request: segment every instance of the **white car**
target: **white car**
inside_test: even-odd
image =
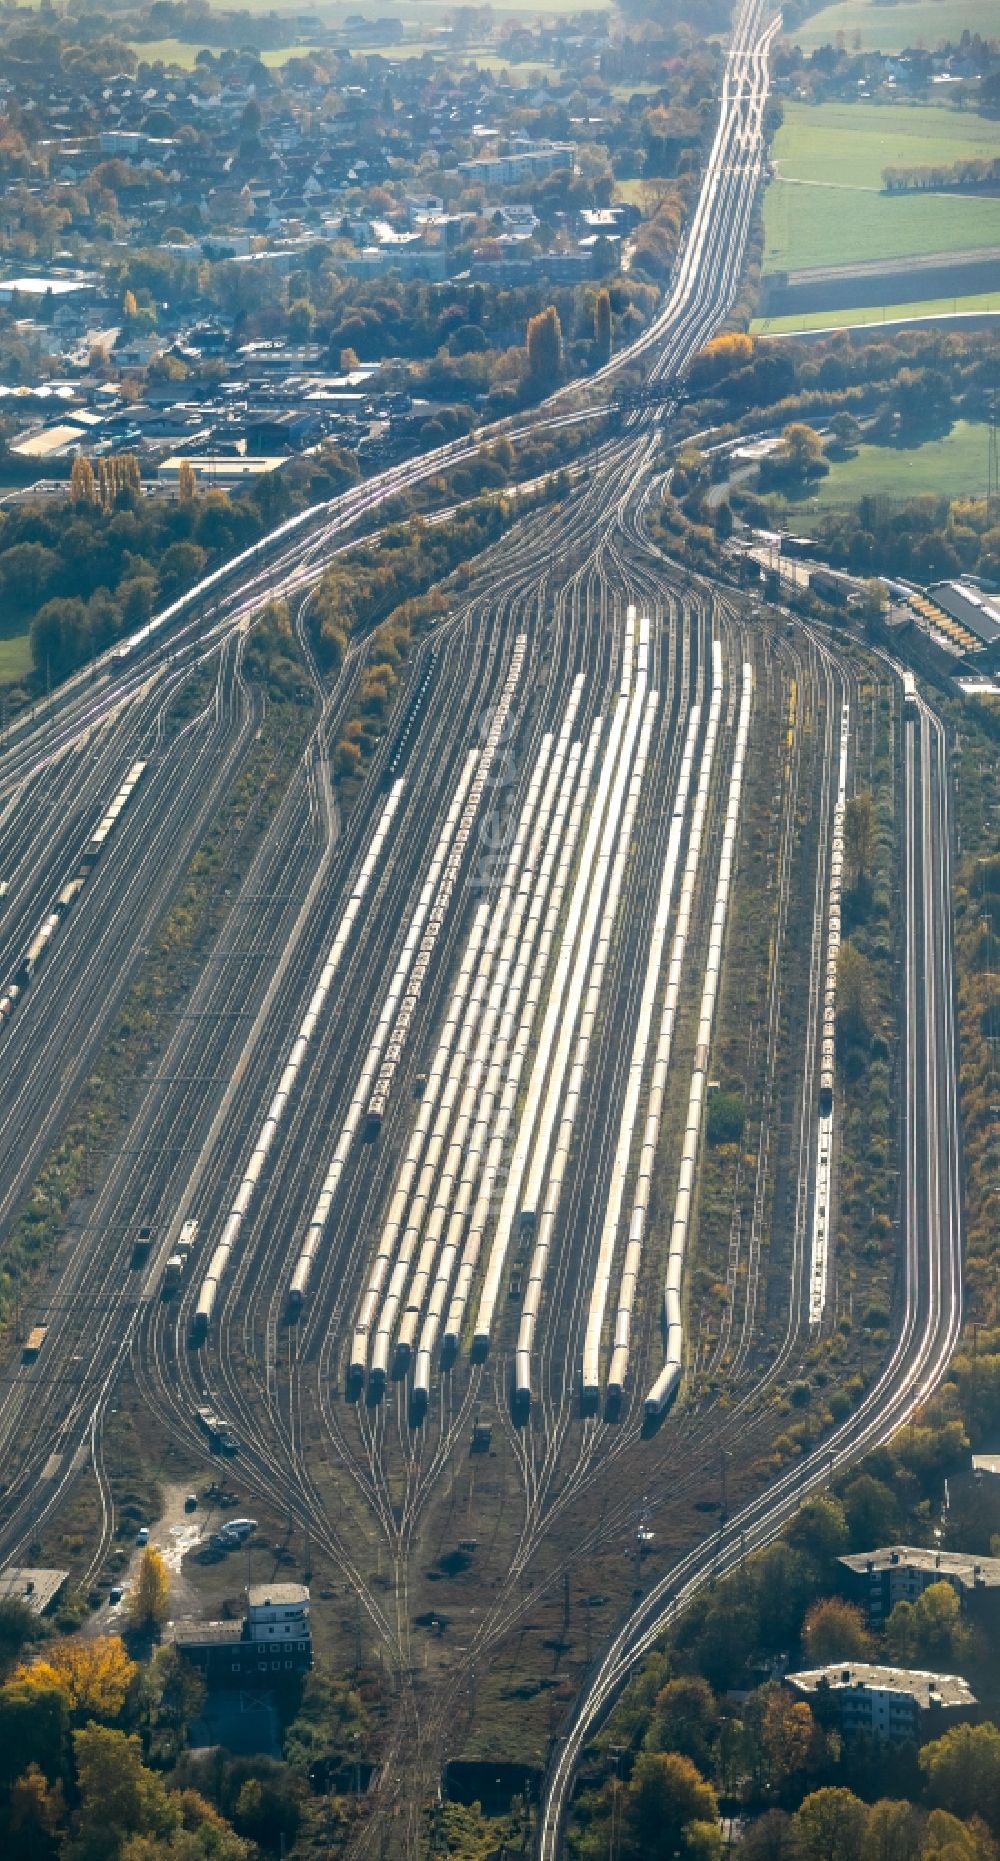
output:
[[[150,1531],[148,1527],[144,1526],[137,1531],[135,1543],[139,1546],[144,1546],[148,1544],[150,1536]]]

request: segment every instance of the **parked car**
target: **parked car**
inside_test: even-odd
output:
[[[148,1544],[150,1536],[150,1529],[145,1526],[138,1529],[135,1542],[139,1546],[144,1546]]]

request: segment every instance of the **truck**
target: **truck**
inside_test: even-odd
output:
[[[178,1251],[188,1252],[193,1248],[198,1235],[199,1227],[199,1222],[197,1218],[189,1218],[182,1224],[177,1244]]]
[[[32,1363],[37,1359],[46,1337],[48,1328],[47,1324],[36,1324],[31,1330],[22,1350],[22,1361],[27,1364]]]

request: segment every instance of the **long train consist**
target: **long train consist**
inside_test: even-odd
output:
[[[753,690],[753,666],[743,665],[743,686],[704,980],[678,1182],[669,1245],[664,1300],[666,1336],[665,1363],[646,1396],[645,1411],[648,1420],[663,1414],[679,1384],[683,1362],[684,1333],[682,1309],[683,1279],[694,1194],[695,1178],[707,1093],[711,1038],[722,966],[722,956],[731,885]]]
[[[827,1297],[832,1212],[837,989],[840,948],[848,756],[850,737],[850,709],[847,703],[842,706],[837,794],[833,812],[830,871],[827,906],[827,944],[821,1030],[819,1113],[817,1125],[809,1290],[809,1323],[815,1328],[822,1320]]]
[[[846,802],[846,765],[850,726],[849,705],[842,707],[840,749],[840,774],[833,820],[828,911],[827,955],[824,985],[819,1105],[821,1115],[826,1116],[832,1111],[835,1081],[836,1053],[836,1007],[838,968],[841,942],[841,909],[844,857],[844,837]]]
[[[618,1239],[620,1217],[652,1022],[655,998],[659,985],[701,717],[701,704],[695,704],[691,711],[668,838],[635,1035],[587,1323],[582,1366],[582,1394],[585,1407],[595,1406],[599,1398],[600,1344]],[[634,1208],[627,1246],[615,1335],[615,1351],[622,1341],[626,1352],[642,1242],[644,1207]],[[643,1183],[641,1160],[635,1196],[648,1198],[651,1164]],[[661,1078],[654,1077],[650,1100],[657,1082],[662,1096],[667,1070],[663,1063]],[[659,1115],[655,1120],[654,1150],[659,1131]]]
[[[300,1072],[317,1033],[326,1004],[401,799],[403,784],[401,779],[394,784],[384,804],[367,853],[357,873],[331,945],[244,1172],[204,1278],[192,1326],[192,1340],[197,1343],[204,1339],[213,1313],[220,1285],[262,1176],[269,1153],[283,1121]]]
[[[31,939],[16,969],[12,980],[0,999],[0,1023],[7,1020],[37,973],[63,921],[75,903],[116,828],[120,816],[127,806],[147,766],[143,760],[132,765],[94,833],[85,845],[76,874],[64,884],[48,913]]]

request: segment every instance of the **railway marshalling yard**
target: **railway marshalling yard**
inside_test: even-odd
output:
[[[806,1494],[912,1410],[948,1361],[960,1308],[945,761],[940,725],[893,665],[845,634],[799,623],[681,570],[661,553],[654,516],[666,469],[653,425],[630,415],[571,496],[530,513],[477,563],[412,656],[386,736],[349,802],[331,780],[331,757],[355,698],[364,640],[325,683],[308,654],[308,577],[290,589],[314,706],[267,810],[254,807],[275,720],[244,665],[255,613],[309,556],[254,571],[167,651],[146,648],[69,693],[7,745],[3,759],[4,979],[15,980],[38,924],[56,918],[47,949],[4,1015],[0,1077],[0,1221],[24,1244],[26,1210],[49,1240],[21,1295],[48,1332],[33,1364],[8,1341],[0,1413],[4,1474],[0,1545],[5,1562],[68,1555],[84,1592],[108,1580],[124,1494],[140,1463],[173,1482],[203,1482],[212,1463],[197,1411],[210,1408],[240,1444],[225,1476],[263,1525],[257,1571],[310,1572],[320,1656],[382,1669],[384,1719],[367,1824],[401,1852],[417,1852],[419,1816],[449,1758],[509,1759],[531,1767],[551,1854],[580,1742],[637,1657],[699,1582],[772,1534]],[[845,798],[873,792],[879,840],[878,1053],[894,1107],[883,1135],[863,1133],[831,1065]],[[658,356],[676,369],[712,328],[734,289],[759,162],[759,23],[749,9],[735,39],[758,83],[740,92]],[[45,1163],[141,1020],[146,1064],[119,1092],[66,1210],[44,1200]],[[205,941],[182,972],[164,961],[162,929],[198,879],[213,893]],[[70,909],[52,910],[125,773],[146,764]],[[196,1551],[184,1568],[208,1615],[237,1579]],[[862,1307],[886,1300],[893,1322],[856,1347]],[[169,1298],[163,1278],[189,1221],[198,1232]]]

